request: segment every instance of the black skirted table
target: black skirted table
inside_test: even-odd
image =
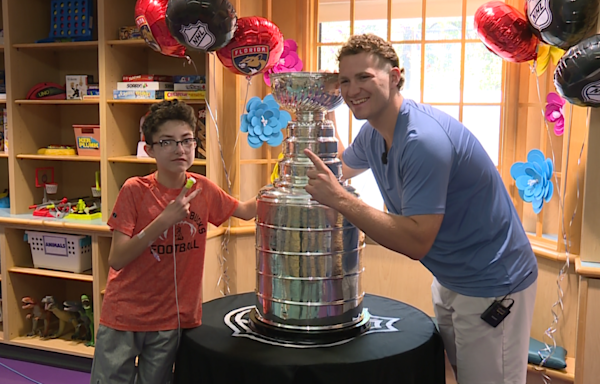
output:
[[[251,384],[297,384],[368,383],[445,384],[445,360],[443,342],[431,318],[419,310],[402,302],[374,295],[366,295],[363,304],[371,315],[371,329],[359,337],[329,345],[310,346],[275,340],[264,337],[252,331],[248,324],[249,313],[254,304],[254,293],[248,293],[221,298],[205,303],[203,307],[203,326],[184,332],[175,366],[175,384]]]

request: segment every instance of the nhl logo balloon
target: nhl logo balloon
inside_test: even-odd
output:
[[[527,0],[525,4],[525,10],[529,23],[537,37],[545,43],[565,50],[573,46],[591,35],[595,32],[598,19],[599,7],[599,0]]]
[[[554,75],[554,82],[558,93],[566,100],[575,105],[587,107],[600,107],[600,71],[597,70],[600,68],[600,35],[595,35],[586,39],[569,49],[563,56],[557,65]]]
[[[224,66],[234,73],[248,77],[253,76],[268,70],[277,64],[283,52],[284,46],[284,41],[283,36],[278,27],[270,21],[261,17],[244,17],[238,19],[237,30],[233,38],[228,45],[217,51],[217,55]]]
[[[228,0],[206,0],[202,1],[194,0],[170,0],[166,13],[166,22],[170,32],[175,39],[181,44],[189,49],[208,52],[217,50],[227,45],[234,35],[236,28],[237,17],[234,8]]]

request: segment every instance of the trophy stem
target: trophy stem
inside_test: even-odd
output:
[[[325,119],[325,112],[321,111],[311,111],[297,110],[296,113],[296,120],[299,122],[311,122],[324,121]]]

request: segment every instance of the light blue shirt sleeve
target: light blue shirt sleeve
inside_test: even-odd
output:
[[[445,214],[447,195],[454,155],[454,147],[446,134],[440,134],[439,130],[429,130],[425,129],[413,134],[409,134],[400,162],[400,172],[403,187],[401,195],[402,207],[402,215],[407,216],[433,214]]]
[[[355,169],[369,169],[370,167],[366,151],[368,147],[368,143],[367,132],[371,132],[370,131],[367,126],[368,123],[365,123],[354,140],[352,142],[345,150],[342,155],[343,161],[348,167]]]

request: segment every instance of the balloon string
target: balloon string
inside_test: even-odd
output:
[[[562,283],[569,270],[570,262],[570,242],[567,237],[565,217],[565,206],[566,190],[561,191],[558,181],[558,175],[554,174],[561,214],[562,228],[562,238],[565,249],[565,262],[559,271],[557,279],[557,293],[558,299],[551,307],[552,320],[551,325],[544,331],[544,349],[537,351],[541,361],[539,365],[536,369],[542,372],[543,380],[545,384],[550,384],[552,380],[545,372],[544,366],[547,361],[554,353],[557,347],[557,343],[554,334],[558,331],[558,327],[560,316],[554,309],[559,306],[562,314],[564,307],[564,291],[568,285],[568,278],[566,281],[566,285],[563,289]],[[569,118],[567,126],[567,143],[566,162],[563,173],[564,187],[567,187],[568,168],[572,127],[573,105],[569,103]],[[577,201],[568,227],[570,231],[578,209],[580,194],[579,167],[581,163],[585,141],[581,148],[578,160],[576,176],[577,178]],[[553,160],[555,164],[555,154],[550,129],[547,121],[545,117],[544,108],[541,108],[542,120],[544,123],[549,139]],[[543,104],[540,89],[539,79],[535,73],[535,65],[534,63],[533,73],[536,80],[537,93],[540,104]],[[545,338],[551,339],[552,346],[549,345]]]

